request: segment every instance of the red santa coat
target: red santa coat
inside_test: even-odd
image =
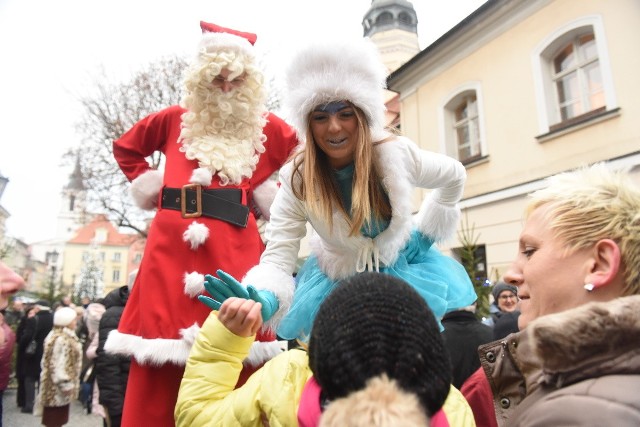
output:
[[[243,277],[249,268],[257,264],[264,248],[253,213],[249,214],[247,225],[243,228],[224,221],[203,216],[196,218],[183,218],[180,211],[160,208],[161,191],[157,203],[158,210],[149,230],[144,255],[127,304],[117,330],[110,335],[106,347],[109,352],[132,355],[139,364],[163,365],[168,363],[184,365],[199,328],[211,311],[196,298],[203,290],[202,276],[221,269],[236,277]],[[144,118],[113,144],[114,157],[127,178],[132,181],[150,170],[146,157],[157,151],[163,152],[166,158],[165,169],[162,183],[164,187],[180,188],[187,184],[198,165],[197,160],[187,160],[177,141],[181,130],[181,115],[186,111],[176,105]],[[246,205],[252,189],[258,186],[284,164],[297,143],[295,133],[284,121],[270,113],[264,128],[266,151],[262,154],[251,179],[246,179],[239,185],[221,187],[217,176],[213,177],[211,185],[202,189],[237,188],[242,189],[242,203]],[[249,365],[259,365],[280,351],[275,344],[258,342],[247,361]],[[204,225],[208,231],[208,237],[194,249],[184,235],[192,226],[202,231]]]

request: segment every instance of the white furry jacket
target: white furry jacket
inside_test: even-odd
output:
[[[640,425],[640,332],[640,295],[617,298],[608,302],[589,303],[570,310],[541,317],[530,323],[524,331],[510,335],[502,340],[480,347],[479,352],[483,367],[492,386],[498,425],[503,426],[636,426]]]
[[[41,362],[42,369],[40,377],[39,395],[35,405],[35,413],[40,414],[43,407],[60,407],[68,404],[77,398],[80,384],[80,374],[82,362],[82,346],[74,331],[66,327],[54,326],[47,336],[44,343],[44,352]]]
[[[374,147],[374,165],[382,180],[382,184],[389,198],[392,209],[392,217],[388,228],[373,239],[361,235],[349,236],[349,227],[342,213],[335,209],[333,215],[333,230],[320,218],[311,215],[303,202],[294,195],[291,187],[292,163],[287,163],[280,171],[280,187],[271,209],[271,220],[266,230],[267,246],[258,265],[249,270],[242,282],[274,292],[279,301],[280,309],[265,325],[275,330],[290,307],[295,285],[293,275],[301,240],[305,236],[307,221],[313,227],[314,233],[310,242],[312,250],[325,274],[332,279],[342,279],[355,273],[380,266],[391,265],[396,261],[399,251],[406,246],[412,230],[416,228],[437,242],[445,240],[455,232],[460,213],[457,203],[462,196],[466,175],[465,167],[459,162],[447,156],[422,150],[410,140],[404,137],[397,137]],[[414,219],[413,196],[416,187],[433,190],[423,202],[419,212]]]

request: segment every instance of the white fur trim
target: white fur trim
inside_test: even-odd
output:
[[[189,273],[185,273],[184,278],[184,293],[192,298],[193,298],[200,294],[204,291],[204,275],[197,272],[193,272]]]
[[[186,365],[191,348],[200,330],[199,325],[195,324],[190,327],[180,331],[182,339],[145,339],[138,336],[122,333],[117,330],[112,330],[109,334],[104,346],[106,353],[134,357],[139,364],[146,365],[160,366],[170,363],[182,366]],[[276,340],[272,342],[254,342],[248,356],[244,361],[246,365],[254,367],[260,365],[282,352],[282,344]]]
[[[209,236],[209,230],[207,226],[203,224],[196,221],[193,221],[188,227],[186,231],[183,234],[183,241],[190,243],[191,250],[196,250],[199,246],[203,244]]]
[[[255,340],[250,349],[249,355],[244,359],[243,364],[250,366],[259,366],[263,364],[284,351],[283,343],[279,341],[261,342]]]
[[[217,53],[222,50],[230,50],[236,52],[241,52],[252,57],[254,56],[254,49],[250,42],[245,38],[228,33],[216,33],[209,32],[204,33],[198,47],[198,51],[208,53]]]
[[[159,366],[169,363],[180,365],[185,365],[188,358],[191,347],[199,330],[199,326],[195,324],[189,328],[181,330],[182,339],[166,339],[162,338],[152,339],[145,339],[139,336],[124,334],[116,330],[110,332],[104,347],[106,352],[110,354],[117,354],[134,357],[139,364]]]
[[[261,217],[268,221],[270,220],[270,209],[279,187],[276,181],[271,179],[268,179],[253,190],[253,200],[260,213]]]
[[[452,237],[456,230],[460,217],[460,208],[456,205],[447,206],[439,203],[435,200],[437,191],[433,191],[423,202],[419,211],[415,217],[416,226],[422,234],[431,238],[437,243],[443,242]]]
[[[412,229],[412,214],[413,210],[412,195],[414,188],[409,175],[409,171],[399,166],[400,159],[406,155],[404,145],[396,141],[376,145],[374,159],[376,167],[382,177],[382,183],[388,195],[392,209],[392,217],[388,227],[373,240],[373,246],[371,250],[367,249],[371,244],[371,240],[363,236],[357,236],[349,237],[349,228],[342,214],[337,211],[333,212],[333,231],[323,230],[318,225],[318,230],[322,230],[326,235],[334,235],[332,239],[322,239],[317,235],[312,236],[309,243],[312,252],[317,256],[318,262],[323,272],[333,280],[345,279],[353,274],[359,262],[358,254],[371,253],[374,257],[377,255],[380,266],[394,264],[401,249],[405,247],[410,237]]]
[[[292,302],[295,285],[295,281],[294,277],[275,266],[270,264],[259,264],[250,269],[241,282],[245,285],[252,285],[259,290],[268,290],[274,293],[279,303],[279,308],[272,318],[265,322],[263,328],[269,330],[276,331],[283,318],[288,312]]]
[[[210,186],[212,181],[212,172],[207,168],[201,167],[194,169],[194,170],[190,178],[189,182],[195,184],[199,184],[206,187]]]
[[[146,210],[153,210],[157,205],[158,195],[163,186],[163,173],[156,170],[149,170],[134,179],[131,184],[130,193],[136,205],[140,208]]]
[[[357,38],[352,40],[320,41],[305,45],[303,49],[294,54],[286,73],[286,107],[288,120],[296,130],[300,141],[306,140],[307,121],[308,115],[314,107],[334,101],[347,100],[356,105],[366,114],[369,126],[373,135],[379,136],[385,125],[385,107],[383,93],[388,72],[381,59],[376,46],[368,39]]]

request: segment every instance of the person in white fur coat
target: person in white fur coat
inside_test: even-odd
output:
[[[463,267],[452,258],[441,254],[433,244],[447,240],[455,231],[461,213],[457,204],[462,196],[467,173],[461,163],[445,155],[422,150],[411,140],[385,130],[383,90],[387,73],[374,44],[369,39],[333,41],[324,40],[305,47],[294,56],[287,71],[285,103],[289,112],[288,117],[304,147],[280,171],[280,186],[271,209],[271,219],[266,229],[267,245],[259,263],[243,276],[241,284],[225,271],[217,271],[218,277],[207,275],[205,285],[212,298],[200,296],[200,300],[215,310],[230,295],[260,301],[265,325],[284,339],[307,339],[319,305],[340,280],[366,270],[374,270],[400,277],[412,285],[427,302],[439,320],[447,312],[472,303],[476,298],[472,284]],[[312,252],[294,279],[293,275],[301,239],[305,236],[308,221],[315,232],[311,240]],[[413,202],[414,188],[432,189],[415,217]]]
[[[174,425],[173,410],[185,364],[195,337],[210,311],[195,298],[204,290],[204,274],[219,267],[241,276],[257,262],[264,248],[252,207],[255,202],[264,216],[268,217],[270,202],[278,186],[270,178],[288,159],[298,142],[294,130],[281,119],[267,111],[263,72],[258,67],[253,46],[257,36],[201,22],[203,34],[197,53],[184,74],[183,95],[181,102],[142,119],[114,143],[114,155],[122,171],[131,182],[131,194],[140,207],[157,210],[148,234],[144,253],[133,288],[117,329],[110,333],[105,344],[105,352],[132,357],[122,418],[122,426],[145,425],[160,427]],[[245,361],[245,377],[282,350],[273,333],[263,333]],[[160,151],[166,157],[164,172],[150,169],[145,157]]]

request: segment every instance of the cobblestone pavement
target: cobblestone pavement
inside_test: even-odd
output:
[[[3,408],[2,425],[6,427],[33,427],[42,426],[40,417],[36,417],[31,414],[24,414],[20,412],[20,408],[16,404],[16,389],[12,388],[5,390],[3,397]],[[64,427],[103,427],[102,418],[96,415],[86,414],[80,401],[76,400],[71,404],[69,421]]]

